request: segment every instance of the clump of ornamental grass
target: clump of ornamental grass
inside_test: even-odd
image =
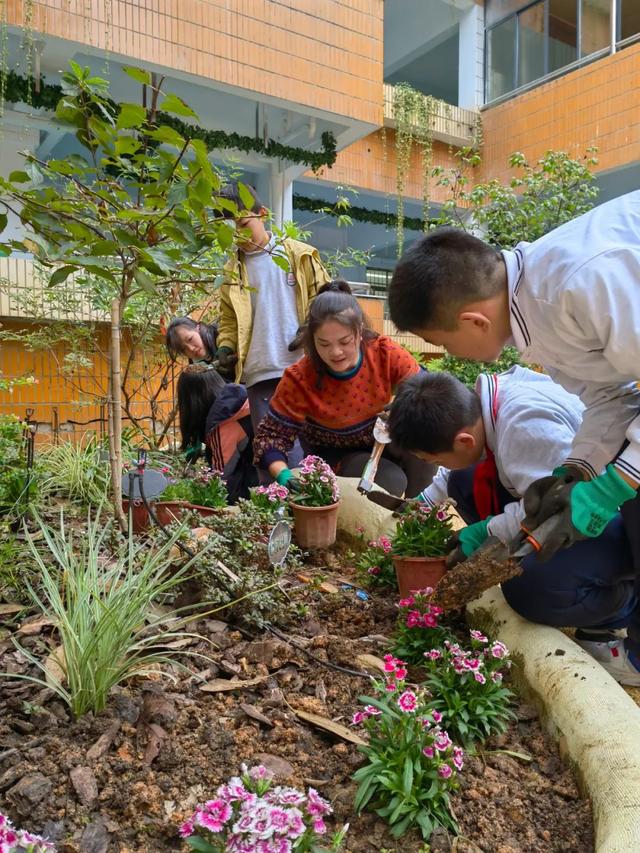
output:
[[[329,831],[325,820],[333,811],[331,805],[312,788],[305,793],[293,787],[273,786],[273,773],[262,765],[250,768],[243,764],[240,777],[234,777],[217,789],[215,797],[199,805],[191,817],[180,827],[179,832],[192,849],[204,853],[294,853],[329,853],[339,850],[348,829],[348,824],[322,844]]]
[[[92,520],[90,513],[86,530],[76,535],[67,527],[61,511],[59,530],[52,529],[39,518],[37,523],[44,539],[37,544],[27,530],[27,542],[41,576],[38,590],[29,585],[30,598],[37,609],[55,625],[60,638],[61,650],[56,656],[64,671],[64,678],[57,678],[45,662],[13,640],[21,652],[46,677],[12,675],[52,688],[76,718],[90,711],[97,713],[104,710],[111,688],[134,676],[146,675],[153,670],[157,675],[159,663],[177,665],[176,653],[158,651],[169,640],[192,635],[176,631],[176,612],[160,613],[153,611],[153,605],[166,602],[175,591],[189,576],[192,560],[170,570],[172,562],[170,551],[180,536],[180,530],[156,547],[149,548],[136,541],[131,534],[115,553],[110,554],[106,547],[111,531],[111,524],[102,522],[99,511]],[[53,567],[42,557],[45,552]]]
[[[368,760],[352,777],[359,784],[354,807],[358,813],[368,807],[389,823],[392,835],[397,838],[414,829],[418,829],[426,841],[438,825],[457,833],[457,825],[450,808],[449,794],[457,788],[457,773],[463,769],[464,751],[454,743],[442,725],[442,714],[433,708],[430,692],[421,687],[409,687],[406,682],[406,662],[387,654],[384,660],[385,680],[374,681],[374,696],[359,697],[365,708],[355,713],[352,722],[363,726],[369,737],[368,743],[360,748]]]
[[[511,707],[514,693],[503,685],[504,672],[511,666],[506,646],[498,641],[491,642],[481,631],[471,630],[471,650],[463,650],[458,643],[445,640],[442,648],[433,648],[423,654],[427,671],[426,684],[433,694],[432,704],[442,715],[444,725],[455,739],[468,746],[486,740],[490,735],[505,732],[508,722],[516,717]]]
[[[452,635],[446,627],[440,625],[439,620],[443,612],[441,608],[431,603],[431,597],[434,591],[430,586],[424,589],[416,591],[398,602],[399,615],[396,627],[392,638],[392,647],[395,655],[413,665],[421,665],[425,663],[424,652],[437,645],[442,645],[447,639],[451,639]]]

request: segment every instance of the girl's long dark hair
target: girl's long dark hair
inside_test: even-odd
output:
[[[379,335],[370,328],[369,322],[358,301],[353,295],[349,285],[344,279],[336,279],[320,287],[316,297],[309,308],[306,325],[303,332],[303,344],[306,354],[312,363],[318,376],[317,387],[321,389],[323,380],[327,373],[327,368],[317,351],[314,338],[315,333],[326,321],[336,321],[355,334],[360,333],[363,347]]]
[[[197,331],[200,335],[207,351],[207,358],[213,358],[217,349],[217,342],[218,328],[215,323],[208,324],[201,322],[197,322],[188,317],[177,317],[172,320],[167,329],[165,341],[168,352],[172,360],[176,360],[177,356],[182,354],[179,343],[178,332],[178,328],[185,327]]]
[[[192,445],[204,442],[206,420],[210,409],[220,391],[226,384],[217,371],[200,364],[189,365],[180,375],[177,384],[177,393],[181,435],[183,451]]]

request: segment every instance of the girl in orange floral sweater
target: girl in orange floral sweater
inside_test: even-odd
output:
[[[304,335],[305,356],[287,368],[270,403],[268,412],[259,425],[254,442],[255,463],[264,468],[281,484],[295,491],[298,484],[287,464],[287,453],[298,438],[305,452],[323,457],[340,476],[360,477],[374,443],[373,427],[378,415],[391,400],[398,384],[421,369],[418,363],[403,347],[392,340],[369,329],[361,308],[346,282],[337,280],[322,287],[310,308]],[[417,494],[431,481],[433,467],[389,444],[385,449],[376,478],[376,483],[394,495]]]

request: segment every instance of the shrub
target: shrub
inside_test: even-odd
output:
[[[242,773],[217,789],[216,797],[198,806],[195,812],[180,828],[180,835],[186,839],[192,849],[208,853],[297,853],[338,851],[346,834],[347,826],[333,836],[326,848],[317,846],[327,830],[324,818],[334,811],[329,803],[312,788],[305,793],[295,788],[279,786],[272,787],[273,773],[263,766],[248,768],[242,764]]]
[[[426,365],[428,370],[436,372],[445,371],[452,374],[470,388],[474,388],[478,377],[482,373],[497,373],[505,371],[516,365],[521,364],[520,355],[515,347],[509,346],[504,348],[499,358],[494,362],[482,362],[459,358],[446,354],[438,358],[429,360]]]
[[[221,508],[227,505],[227,489],[219,471],[205,467],[199,470],[194,477],[170,483],[161,494],[160,499],[164,501],[185,501],[197,506],[216,508]]]
[[[35,474],[28,470],[26,462],[25,446],[25,434],[26,424],[13,415],[0,415],[0,515],[15,519],[21,517],[36,500],[38,496],[38,489]]]
[[[503,671],[509,668],[508,649],[500,642],[491,642],[480,631],[471,630],[471,651],[465,651],[456,643],[445,641],[442,649],[432,649],[424,654],[428,671],[426,683],[433,695],[432,706],[442,713],[443,722],[454,738],[467,745],[486,740],[491,734],[504,732],[510,719],[516,717],[510,707],[513,692],[503,686]]]
[[[405,683],[406,669],[403,661],[388,654],[385,658],[386,681],[374,681],[376,697],[363,696],[364,710],[354,713],[353,725],[363,725],[369,735],[369,744],[360,747],[368,762],[352,776],[358,784],[355,807],[358,813],[368,806],[388,822],[394,837],[400,837],[413,828],[419,829],[426,841],[438,825],[457,832],[457,826],[449,807],[449,793],[457,787],[457,773],[463,768],[463,750],[451,742],[448,732],[440,728],[441,714],[431,708],[429,692],[421,688],[409,689]]]

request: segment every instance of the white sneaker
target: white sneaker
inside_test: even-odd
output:
[[[605,660],[598,659],[601,664],[618,683],[629,686],[640,687],[640,671],[631,662],[623,640],[606,644],[608,647],[609,657]]]
[[[627,632],[625,628],[621,629],[610,629],[606,630],[588,629],[577,629],[574,638],[575,642],[595,659],[602,663],[610,660],[612,656],[611,651],[611,647],[620,644],[626,638]]]

